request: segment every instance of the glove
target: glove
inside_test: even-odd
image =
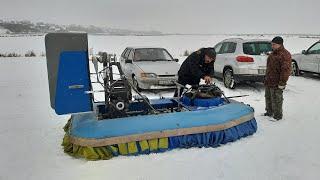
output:
[[[281,86],[283,85],[278,85],[278,88],[282,90],[283,90],[287,87],[285,85]]]
[[[191,85],[187,84],[185,86],[186,89],[191,89],[193,87]]]
[[[206,84],[211,84],[212,82],[212,78],[210,76],[206,76],[205,75],[204,80]]]

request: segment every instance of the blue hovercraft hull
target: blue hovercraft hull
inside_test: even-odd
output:
[[[81,146],[99,147],[113,145],[136,142],[136,152],[125,154],[139,154],[144,147],[140,147],[139,141],[161,138],[168,138],[165,143],[165,147],[158,147],[153,150],[149,148],[144,153],[155,152],[159,152],[171,149],[179,148],[198,147],[216,147],[222,144],[228,143],[252,134],[256,132],[257,126],[254,116],[254,110],[249,106],[242,103],[234,102],[217,107],[201,110],[183,112],[169,113],[157,115],[148,115],[119,118],[107,120],[97,120],[96,116],[92,113],[84,113],[72,115],[71,126],[69,130],[70,141],[74,144]],[[116,151],[114,155],[120,154]],[[160,140],[157,144],[161,144]]]

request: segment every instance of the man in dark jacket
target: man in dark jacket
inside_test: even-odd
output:
[[[272,39],[272,46],[273,52],[269,56],[267,60],[267,67],[265,81],[265,91],[266,111],[267,112],[263,115],[272,117],[276,120],[281,120],[283,116],[282,112],[283,96],[283,91],[285,87],[291,73],[291,54],[284,48],[283,43],[283,39],[279,36]]]
[[[184,86],[187,84],[194,86],[200,85],[199,84],[201,79],[205,79],[204,80],[206,84],[210,84],[212,82],[212,78],[214,73],[214,62],[216,57],[216,53],[214,49],[215,48],[203,48],[199,50],[195,52],[194,52],[186,58],[186,59],[182,64],[178,72],[178,83]],[[178,90],[176,90],[175,95],[176,98],[178,95]]]

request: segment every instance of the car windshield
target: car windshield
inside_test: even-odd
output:
[[[143,49],[136,49],[134,55],[134,61],[169,61],[173,60],[171,55],[164,49],[158,48],[145,48]]]
[[[266,54],[272,51],[271,43],[269,42],[246,42],[248,43],[243,43],[243,50],[244,54],[253,55],[257,55]]]

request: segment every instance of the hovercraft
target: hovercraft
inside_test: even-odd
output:
[[[45,41],[46,45],[47,63],[51,106],[58,115],[72,114],[64,129],[66,133],[62,143],[65,152],[73,156],[91,160],[108,159],[120,155],[135,155],[162,152],[180,148],[203,147],[216,147],[253,134],[257,131],[257,125],[254,115],[254,109],[250,106],[225,97],[222,91],[215,84],[186,88],[181,98],[167,98],[149,99],[137,90],[122,71],[120,65],[115,56],[104,53],[89,60],[87,34],[81,33],[51,33],[46,35]],[[90,72],[89,62],[95,63],[96,68],[98,63],[103,66],[102,71]],[[94,97],[97,92],[103,92],[105,101],[96,101]],[[103,90],[97,91],[92,88],[94,83],[102,85]],[[132,96],[132,90],[136,91],[137,95]]]

